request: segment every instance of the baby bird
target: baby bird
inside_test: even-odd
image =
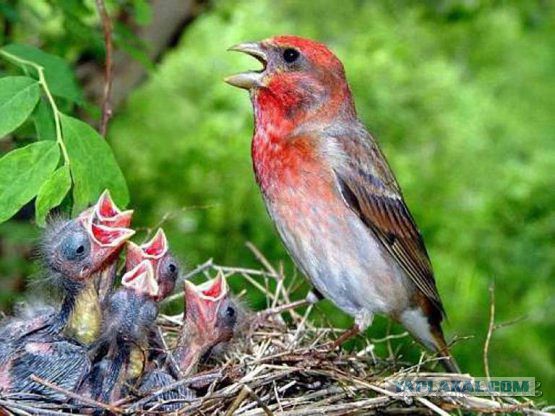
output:
[[[108,260],[121,249],[126,240],[135,232],[126,228],[114,228],[94,223],[91,213],[84,213],[75,219],[67,221],[57,221],[50,225],[45,235],[42,245],[43,260],[46,268],[60,284],[64,297],[60,310],[46,316],[37,316],[27,321],[11,320],[1,329],[0,360],[0,389],[10,392],[20,392],[44,394],[56,400],[63,400],[64,396],[31,379],[33,375],[68,390],[75,390],[89,370],[90,364],[86,350],[80,343],[63,337],[63,332],[75,311],[76,301],[81,291],[98,270],[102,269]]]
[[[152,265],[148,260],[144,260],[122,276],[122,287],[115,292],[109,299],[99,346],[100,356],[105,350],[107,354],[96,363],[88,378],[88,384],[87,389],[94,398],[108,403],[120,399],[126,381],[141,375],[147,355],[148,345],[148,336],[155,323],[158,312],[157,304],[155,299],[159,296],[159,287],[155,277]]]
[[[173,290],[179,274],[179,266],[170,251],[165,233],[160,228],[150,241],[140,246],[132,242],[128,243],[126,262],[127,273],[122,277],[122,288],[109,298],[105,315],[103,334],[96,349],[101,353],[107,351],[107,357],[100,359],[95,365],[88,380],[88,385],[85,389],[94,397],[106,401],[113,401],[120,397],[126,389],[125,383],[131,379],[136,379],[141,375],[146,361],[152,358],[151,351],[162,350],[162,343],[153,349],[152,344],[158,344],[154,322],[158,312],[157,303],[169,295]]]
[[[130,270],[142,261],[147,260],[151,263],[158,285],[158,295],[155,300],[160,301],[164,299],[173,292],[179,273],[179,265],[169,249],[168,241],[164,232],[160,227],[152,239],[146,243],[140,246],[132,242],[128,242],[127,246],[126,265],[126,269]]]
[[[209,354],[212,349],[231,340],[237,328],[239,311],[237,306],[231,298],[225,278],[220,275],[202,285],[196,286],[186,280],[185,284],[184,295],[186,306],[184,321],[173,360],[177,364],[177,369],[172,364],[172,360],[168,359],[165,368],[152,369],[146,373],[140,383],[139,392],[145,394],[169,385],[184,377],[188,376],[194,373],[199,362],[202,358]],[[193,391],[186,387],[180,386],[161,395],[156,399],[166,403],[162,405],[150,402],[145,405],[145,409],[150,409],[156,406],[157,411],[175,411],[181,407],[180,402],[190,400],[195,396]]]
[[[90,345],[99,337],[102,321],[102,305],[112,292],[114,284],[119,255],[121,251],[121,246],[103,265],[96,273],[93,279],[89,279],[85,285],[80,291],[75,301],[75,312],[68,323],[65,334],[85,344]],[[95,226],[108,227],[112,229],[128,229],[133,215],[133,210],[122,211],[116,206],[111,197],[109,191],[105,190],[96,204],[81,214],[80,218],[89,219]]]

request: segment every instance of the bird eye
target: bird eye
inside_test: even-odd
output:
[[[171,273],[175,273],[177,269],[177,266],[175,264],[171,263],[170,263],[168,267],[168,268]]]
[[[64,258],[69,261],[75,261],[80,260],[90,253],[90,242],[87,236],[82,233],[78,232],[79,233],[72,233],[62,240],[61,249]]]
[[[288,63],[292,63],[294,62],[299,58],[300,54],[296,49],[290,48],[288,48],[284,50],[283,55],[283,59]]]
[[[233,307],[229,306],[228,306],[225,312],[226,317],[229,318],[233,318],[235,315],[235,309]]]

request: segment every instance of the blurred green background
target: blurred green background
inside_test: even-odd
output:
[[[248,95],[221,82],[225,75],[259,66],[254,60],[225,51],[235,43],[288,33],[325,41],[344,63],[361,119],[377,137],[393,168],[426,241],[449,318],[445,328],[448,337],[471,337],[457,343],[452,351],[463,369],[477,375],[484,374],[482,352],[489,320],[489,285],[495,284],[496,324],[511,323],[496,330],[490,348],[490,368],[494,376],[535,376],[540,382],[547,399],[555,397],[555,210],[555,7],[552,1],[355,1],[211,1],[176,39],[174,44],[149,69],[147,81],[132,91],[111,122],[108,138],[128,180],[137,226],[153,228],[162,220],[173,248],[189,269],[209,258],[226,265],[260,267],[244,243],[251,240],[273,263],[283,262],[290,275],[294,270],[264,210],[251,168],[250,146],[253,124]],[[15,260],[36,232],[35,226],[11,223],[0,227],[4,239],[0,277],[29,274],[29,265]],[[45,44],[77,63],[82,50],[71,47],[60,49],[60,41]],[[381,338],[387,332],[387,321],[379,318],[368,332],[372,338]],[[416,361],[420,349],[403,338],[403,356]],[[253,289],[249,303],[255,308],[263,306],[264,301]],[[102,47],[100,31],[88,47],[89,52]],[[51,23],[50,38],[67,32]],[[351,321],[333,313],[333,322],[347,326]],[[18,36],[22,39],[35,37],[22,29]],[[325,302],[318,309],[329,312],[334,308]],[[240,280],[234,280],[235,289],[246,285]],[[12,300],[13,294],[6,289],[2,295]]]

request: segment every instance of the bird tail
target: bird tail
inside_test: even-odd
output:
[[[461,372],[453,356],[451,355],[440,325],[441,315],[438,315],[426,316],[420,308],[416,308],[407,310],[401,314],[401,322],[418,341],[430,350],[435,352],[439,355],[441,364],[445,368],[447,372],[454,373],[459,373]],[[435,317],[438,319],[433,319]]]
[[[437,326],[437,330],[432,329],[432,335],[435,341],[435,349],[438,354],[440,358],[440,362],[447,372],[452,373],[462,373],[456,361],[450,352],[442,332],[441,327]]]

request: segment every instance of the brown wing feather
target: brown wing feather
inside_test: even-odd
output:
[[[335,138],[346,155],[334,169],[340,190],[346,202],[350,207],[373,232],[378,239],[425,296],[444,314],[444,310],[436,286],[430,261],[422,237],[410,212],[404,201],[399,187],[392,172],[374,140],[368,133],[358,131],[353,133],[359,137],[347,135]]]

